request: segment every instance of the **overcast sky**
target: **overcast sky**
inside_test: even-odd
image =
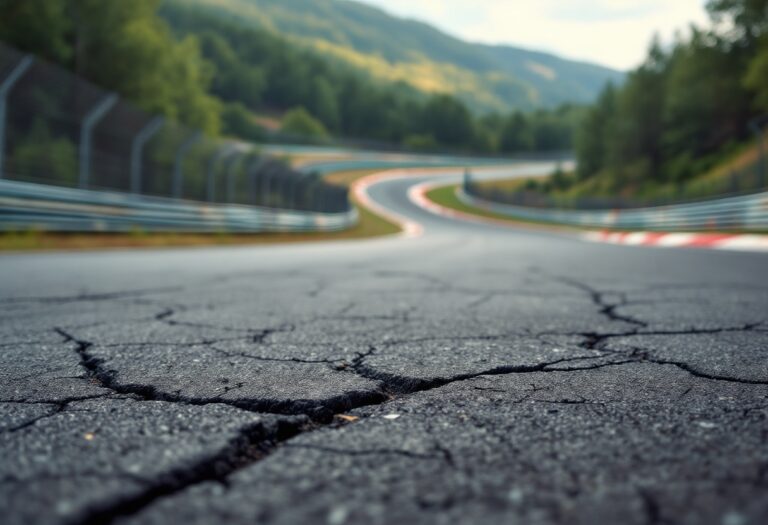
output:
[[[702,26],[708,19],[704,7],[706,0],[358,0],[384,8],[391,13],[428,22],[447,32],[467,40],[497,44],[502,43],[551,52],[565,57],[586,60],[625,70],[638,65],[644,57],[653,34],[657,32],[668,42],[676,29],[686,30],[692,21]]]

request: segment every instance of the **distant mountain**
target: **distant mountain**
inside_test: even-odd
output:
[[[623,73],[602,66],[563,59],[553,55],[506,46],[491,46],[465,42],[444,33],[425,23],[392,16],[379,9],[350,0],[184,0],[184,3],[202,6],[215,13],[251,25],[277,32],[314,49],[360,68],[375,78],[390,81],[403,81],[424,92],[446,92],[455,94],[477,110],[529,109],[554,106],[568,102],[592,102],[607,81],[621,82]]]

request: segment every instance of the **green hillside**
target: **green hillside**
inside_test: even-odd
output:
[[[596,65],[564,60],[552,55],[503,46],[490,46],[463,42],[421,22],[394,17],[378,9],[349,0],[178,0],[182,3],[206,7],[222,16],[253,26],[269,29],[290,37],[328,56],[332,56],[366,71],[376,79],[405,82],[426,93],[448,93],[458,96],[474,109],[502,111],[513,109],[529,110],[540,107],[553,107],[566,102],[592,102],[608,80],[619,81],[623,75],[616,71]]]
[[[221,6],[234,6],[231,0],[207,5],[201,0],[133,0],[126,2],[51,0],[20,0],[0,3],[0,42],[51,61],[151,112],[214,136],[221,134],[257,142],[266,140],[327,142],[335,140],[422,151],[443,151],[488,154],[571,150],[573,133],[586,107],[572,104],[522,113],[511,111],[480,113],[470,111],[467,104],[436,86],[424,94],[404,83],[373,79],[368,68],[350,66],[355,59],[381,64],[395,74],[398,68],[411,68],[425,78],[447,82],[441,75],[451,74],[450,83],[470,92],[484,88],[465,68],[427,61],[396,64],[379,55],[366,54],[327,40],[314,38],[312,49],[271,28],[273,23],[252,3],[243,4],[248,14],[235,15]],[[28,141],[35,146],[46,143],[48,130],[38,127]],[[322,29],[328,17],[305,15],[293,18],[305,24],[314,19]],[[316,50],[322,46],[350,56],[344,60]],[[287,16],[284,4],[272,4],[275,11]],[[319,2],[307,6],[355,5]],[[382,15],[379,11],[363,9],[363,13]]]

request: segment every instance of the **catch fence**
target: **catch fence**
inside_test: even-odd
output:
[[[51,186],[71,190],[68,198],[102,206],[105,192],[113,195],[107,199],[132,208],[138,225],[148,222],[140,220],[140,212],[147,203],[174,208],[182,206],[221,212],[227,207],[257,207],[263,210],[256,216],[273,216],[284,212],[344,217],[343,224],[351,225],[354,215],[346,189],[326,183],[320,173],[295,170],[283,159],[262,155],[254,145],[238,141],[211,137],[171,120],[140,109],[133,104],[59,67],[0,44],[0,216],[0,228],[13,229],[34,226],[61,230],[66,222],[51,222],[62,208],[57,200],[47,202],[57,213],[43,214],[48,197],[63,193],[49,191]],[[274,229],[274,221],[249,223],[253,231]],[[36,205],[27,210],[23,208],[33,200]],[[211,229],[200,222],[200,229]],[[309,218],[301,224],[313,223]],[[26,214],[28,221],[20,220]]]

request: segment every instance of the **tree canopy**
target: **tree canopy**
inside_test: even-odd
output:
[[[615,189],[636,186],[644,181],[683,183],[717,161],[723,148],[734,142],[744,141],[749,135],[749,121],[768,108],[768,0],[713,0],[708,3],[714,26],[706,29],[692,27],[690,37],[679,39],[667,50],[654,41],[644,63],[629,75],[624,86],[619,89],[609,86],[587,114],[577,134],[578,177],[583,180],[593,177],[607,178]]]
[[[166,23],[156,14],[161,0],[134,0],[130,2],[93,0],[0,0],[0,39],[24,51],[35,53],[66,67],[104,88],[116,91],[148,111],[160,113],[213,134],[219,130],[219,102],[207,92],[214,72],[202,58],[197,40],[193,37],[176,40]]]
[[[59,64],[150,111],[213,134],[220,132],[251,140],[264,138],[267,134],[257,126],[255,114],[285,115],[290,128],[302,128],[302,132],[402,145],[422,150],[443,150],[484,153],[512,153],[522,151],[564,150],[571,147],[577,109],[568,107],[557,110],[511,115],[493,114],[481,116],[472,112],[460,99],[447,92],[428,96],[403,83],[379,83],[347,64],[286,40],[278,35],[217,15],[206,8],[175,0],[104,1],[100,0],[0,0],[0,39],[24,51],[34,53]]]

